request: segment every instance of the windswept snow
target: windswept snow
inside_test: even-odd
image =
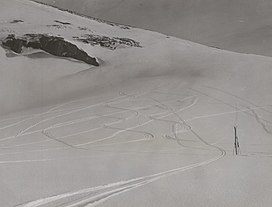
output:
[[[270,178],[272,152],[272,120],[271,91],[272,59],[268,57],[240,54],[216,49],[157,33],[134,28],[125,29],[117,25],[113,25],[75,15],[29,1],[19,0],[1,0],[0,5],[0,38],[4,37],[11,32],[21,36],[28,33],[59,35],[100,60],[102,64],[98,68],[82,63],[50,56],[40,56],[33,58],[26,56],[7,57],[4,49],[0,49],[0,68],[1,72],[0,89],[1,104],[0,137],[0,206],[42,207],[139,206],[226,206],[271,207],[272,182]],[[113,38],[127,38],[138,42],[143,47],[124,47],[111,50],[107,48],[78,41],[74,37],[81,37],[87,34],[93,34]],[[241,148],[241,156],[233,156],[233,125],[238,125],[238,135]],[[59,26],[46,26],[55,24]]]
[[[177,0],[159,0],[155,1],[143,0],[77,0],[76,2],[73,0],[35,0],[41,2],[46,3],[83,14],[96,17],[107,20],[135,26],[141,28],[149,29],[203,44],[214,47],[245,53],[249,53],[270,56],[272,56],[271,24],[272,16],[271,14],[272,4],[271,0]]]

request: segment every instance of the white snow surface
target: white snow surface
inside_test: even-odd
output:
[[[58,58],[45,54],[32,57],[26,56],[7,57],[4,49],[0,48],[0,98],[1,102],[0,139],[0,206],[45,207],[136,206],[226,206],[271,207],[272,181],[270,177],[272,152],[272,108],[271,104],[272,98],[272,58],[235,53],[212,48],[157,33],[134,28],[126,29],[78,16],[25,0],[0,0],[0,38],[12,33],[19,36],[29,33],[60,35],[100,60],[102,66],[92,67],[80,62]],[[92,46],[73,40],[73,36],[80,36],[88,33],[116,37],[130,38],[141,43],[142,48],[123,48],[112,51],[98,46]],[[233,156],[233,125],[237,125],[241,152],[239,156]],[[45,26],[55,24],[55,20],[72,23],[59,28]],[[24,21],[20,23],[9,23],[18,19]],[[77,27],[85,27],[89,30],[81,30]]]
[[[80,13],[116,22],[132,25],[141,28],[145,28],[160,32],[206,45],[229,50],[238,52],[272,56],[272,49],[271,26],[272,17],[271,13],[272,5],[272,0],[176,0],[159,0],[155,1],[145,0],[74,0],[36,0],[66,9],[74,10]]]

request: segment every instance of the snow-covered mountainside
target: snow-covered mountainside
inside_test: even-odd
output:
[[[159,207],[164,206],[226,206],[271,207],[272,182],[270,178],[272,150],[272,92],[272,58],[254,55],[241,54],[217,49],[158,33],[84,17],[26,0],[0,0],[0,7],[0,100],[0,206],[45,207],[135,206]],[[233,156],[234,131],[232,126],[237,126],[240,145],[240,156]],[[94,58],[100,65],[95,66],[79,58],[83,53],[85,57]],[[50,44],[55,40],[58,46]]]
[[[80,13],[112,21],[133,25],[137,27],[149,29],[207,45],[244,53],[249,53],[270,56],[272,56],[271,22],[272,18],[271,12],[272,4],[271,0],[173,0],[159,0],[155,1],[143,0],[76,0],[36,0],[67,9],[74,10]]]
[[[56,73],[62,73],[63,76],[83,70],[88,70],[90,66],[82,64],[68,62],[64,60],[54,58],[51,54],[71,58],[71,61],[82,59],[85,63],[87,56],[83,53],[87,52],[89,56],[96,58],[103,68],[108,67],[107,58],[112,57],[116,54],[125,59],[127,51],[132,47],[140,51],[141,46],[138,42],[128,37],[133,37],[141,38],[142,32],[137,36],[138,30],[122,26],[113,26],[77,16],[67,13],[35,3],[26,1],[1,1],[1,26],[0,37],[2,41],[2,68],[4,73],[12,72],[7,69],[11,63],[13,70],[18,70],[26,75],[19,77],[26,79],[16,81],[18,84],[23,83],[21,86],[14,84],[9,91],[3,91],[1,99],[3,100],[1,111],[2,113],[8,111],[17,107],[22,108],[27,106],[31,103],[40,103],[53,97],[56,99],[61,93],[63,97],[72,91],[78,89],[73,87],[63,90],[58,91],[58,87],[54,86],[53,95],[50,86],[44,86],[44,79],[51,78],[57,79]],[[8,86],[9,81],[3,76],[2,84]],[[29,72],[32,77],[37,74],[38,78],[27,80],[29,76]],[[85,88],[98,84],[90,82]],[[14,92],[18,98],[14,102]],[[37,88],[35,84],[43,86],[42,88]],[[52,66],[56,63],[59,64],[53,69]],[[117,64],[123,60],[115,60]],[[104,85],[110,83],[106,79]],[[48,67],[45,62],[53,65]],[[55,71],[49,73],[51,68]],[[36,71],[38,66],[41,71]],[[79,52],[75,52],[77,46]],[[4,90],[9,87],[1,87]],[[70,44],[70,46],[65,46],[64,44]],[[78,55],[81,49],[82,54]],[[66,51],[68,47],[71,51]],[[74,57],[79,55],[79,59]],[[45,40],[43,44],[41,40]],[[97,81],[102,85],[101,81]],[[25,65],[29,64],[26,68]],[[43,74],[48,73],[48,75]]]
[[[1,1],[1,30],[0,37],[3,39],[9,35],[14,34],[19,37],[28,34],[44,34],[63,37],[64,39],[73,43],[88,53],[89,55],[100,59],[102,66],[98,69],[91,72],[86,70],[86,74],[80,84],[73,85],[72,81],[58,80],[59,76],[72,74],[85,69],[89,69],[88,65],[73,63],[58,59],[54,59],[49,55],[44,54],[45,58],[35,58],[35,55],[27,56],[5,57],[5,53],[10,53],[10,51],[5,52],[2,48],[2,55],[1,68],[3,71],[1,84],[3,105],[1,109],[2,113],[10,108],[19,107],[21,108],[33,103],[40,103],[50,99],[56,99],[61,96],[63,97],[73,95],[75,90],[85,90],[90,87],[90,91],[95,86],[108,85],[112,82],[121,81],[128,78],[138,76],[142,73],[158,75],[166,73],[171,73],[182,72],[184,77],[192,74],[193,78],[212,78],[207,75],[203,75],[210,72],[215,76],[225,77],[226,70],[221,69],[226,67],[229,71],[236,72],[236,68],[241,68],[239,74],[245,70],[247,74],[262,70],[256,62],[260,61],[263,66],[263,57],[254,56],[254,61],[248,56],[228,53],[212,49],[186,41],[181,40],[156,33],[133,28],[128,28],[116,25],[114,26],[94,20],[78,16],[52,8],[32,2],[24,1],[12,1]],[[8,76],[14,72],[26,75],[14,77],[25,80],[16,80],[15,84],[10,82],[4,75]],[[240,87],[240,77],[232,74],[233,78],[227,84],[231,85],[234,80],[238,84],[237,91]],[[232,66],[232,61],[228,61],[234,56],[240,58],[239,64]],[[101,76],[102,72],[104,77],[102,82],[96,78],[97,75]],[[202,63],[201,68],[208,68],[205,70],[195,66],[198,62]],[[252,81],[253,80],[244,80],[251,82],[250,86],[257,90]],[[44,82],[47,78],[53,82],[48,85]],[[33,79],[29,80],[29,76],[40,76]],[[7,92],[5,85],[8,86],[12,85]],[[13,95],[19,97],[15,102]],[[265,73],[269,73],[270,69],[265,69]],[[50,67],[43,63],[53,64]],[[223,60],[216,58],[224,56]],[[142,46],[140,47],[134,47],[135,44]],[[6,68],[12,67],[13,71]],[[269,58],[264,62],[270,62]],[[54,65],[56,64],[62,65],[61,67]],[[49,72],[51,70],[55,71],[53,73]],[[36,56],[39,57],[40,53]]]

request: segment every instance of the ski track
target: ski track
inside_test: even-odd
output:
[[[124,129],[108,137],[106,137],[102,139],[94,141],[81,144],[75,146],[73,147],[77,147],[91,144],[109,139],[110,139],[123,132],[128,131],[135,128],[146,125],[152,122],[154,120],[150,120],[140,125],[136,125],[135,127]],[[67,138],[72,136],[76,136],[82,134],[83,134],[94,131],[100,129],[101,129],[105,126],[103,126],[89,130],[84,131],[72,134],[69,135],[56,138],[58,140]],[[147,106],[139,107],[132,109],[123,108],[123,110],[123,111],[121,111],[110,114],[111,115],[119,113],[124,113],[124,111],[126,111],[137,112],[137,115],[140,113],[136,110],[139,109],[144,108],[148,106],[152,106],[153,105],[147,105]],[[50,140],[44,140],[42,141],[41,141],[23,144],[13,146],[15,147],[22,146],[25,146],[33,144],[48,142]],[[56,125],[52,125],[42,130],[32,132],[34,133],[42,131],[42,133],[46,134],[45,132],[49,129],[55,128],[53,127]],[[115,124],[120,123],[125,120],[125,119],[122,119],[122,120],[110,123],[108,126]],[[163,113],[159,113],[151,115],[149,116],[159,115],[164,113],[166,112],[161,112]],[[31,134],[33,133],[31,133],[26,133],[19,136],[23,136]],[[192,97],[187,97],[183,99],[185,100],[189,98],[194,98]],[[168,112],[167,116],[171,115],[171,113],[169,114]],[[51,135],[50,137],[46,136],[49,138],[52,139]],[[121,107],[118,107],[118,109],[122,109]],[[63,148],[56,148],[58,150]],[[130,119],[130,117],[126,118],[126,119]],[[44,148],[42,151],[46,151]],[[73,123],[71,120],[71,124]],[[183,109],[179,110],[182,111]],[[193,106],[195,104],[194,102]],[[4,155],[2,154],[0,154],[0,155]],[[112,107],[115,108],[117,107]],[[68,146],[71,147],[73,146]]]
[[[100,102],[102,103],[99,103],[91,105],[81,108],[69,111],[69,112],[59,115],[48,118],[41,121],[37,122],[34,124],[20,131],[17,135],[3,138],[0,141],[4,141],[16,138],[19,136],[25,135],[24,134],[25,132],[38,125],[47,121],[53,120],[53,119],[68,115],[88,109],[93,107],[98,106],[105,104],[107,104],[104,102]],[[64,105],[69,104],[72,102],[68,102],[53,108],[48,111],[42,113],[36,114],[32,116],[31,117],[21,121],[14,125],[18,125],[18,124],[38,117],[44,115],[48,113],[54,112],[54,109],[56,109],[62,106],[66,106]],[[120,97],[110,100],[113,101],[116,99],[120,99]],[[35,132],[37,132],[36,130]]]
[[[17,145],[13,146],[16,147],[25,146],[33,144],[42,143],[47,142],[51,140],[55,140],[57,142],[59,142],[65,145],[66,144],[66,147],[60,147],[45,149],[34,150],[5,153],[0,154],[0,156],[7,155],[26,153],[39,152],[44,152],[54,150],[63,150],[69,148],[79,149],[83,149],[86,150],[86,148],[81,148],[84,146],[88,145],[89,147],[93,144],[107,140],[111,139],[115,137],[119,134],[128,131],[133,131],[133,129],[146,125],[156,120],[159,121],[163,121],[163,118],[167,117],[173,114],[173,112],[168,113],[167,112],[163,112],[155,114],[149,115],[147,116],[152,119],[142,124],[134,126],[135,127],[126,128],[119,130],[115,133],[107,137],[100,139],[88,142],[75,145],[70,145],[60,140],[68,137],[75,136],[86,133],[101,129],[101,127],[76,133],[61,137],[54,138],[45,133],[47,129],[42,130],[42,134],[43,132],[50,140],[44,140],[36,142]],[[188,96],[181,100],[178,100],[181,102],[191,98],[195,99],[194,100],[192,104],[184,108],[177,110],[177,113],[181,112],[186,109],[191,107],[197,103],[197,97],[195,96]],[[124,120],[120,120],[112,123],[107,126],[122,122]],[[155,118],[153,116],[159,115],[163,114],[165,115]],[[48,127],[48,130],[49,128],[54,126],[58,126],[58,123],[57,125],[53,125]],[[134,112],[136,111],[133,109],[128,109]],[[142,106],[144,107],[137,107],[139,108],[143,108],[147,106]],[[119,111],[121,112],[117,112],[115,113],[120,113],[125,111]],[[173,121],[169,121],[175,123],[180,123]],[[202,150],[202,147],[197,148]],[[124,108],[124,110],[129,110],[126,108]],[[20,135],[24,137],[25,134]],[[165,107],[164,105],[164,109],[168,109]],[[184,145],[184,147],[190,147]],[[121,106],[119,109],[122,110]],[[159,104],[163,105],[161,102]],[[205,117],[201,117],[199,118],[203,118]],[[9,148],[11,147],[7,147],[5,148]]]
[[[248,107],[250,111],[251,111],[255,118],[257,122],[257,124],[258,122],[267,134],[272,135],[272,133],[270,129],[267,125],[265,121],[264,123],[261,118],[256,111],[252,108]]]
[[[237,106],[233,105],[218,98],[210,95],[201,91],[197,89],[191,88],[187,88],[190,90],[202,95],[210,98],[211,99],[215,100],[236,110],[237,110]],[[242,109],[243,108],[238,108],[239,110],[245,114],[252,117],[256,119],[256,116],[253,114],[249,112],[253,112],[249,110],[241,111]],[[272,122],[268,120],[264,119],[260,117],[259,116],[259,121],[265,122],[269,124],[272,124]],[[262,107],[260,108],[265,108],[269,106],[270,105],[266,105],[268,106]],[[259,107],[257,106],[256,108],[258,109]],[[259,124],[261,123],[257,121]]]
[[[258,106],[259,108],[259,106],[251,101],[246,99],[234,94],[229,92],[225,90],[220,89],[215,87],[209,86],[202,86],[204,87],[215,90],[216,91],[218,91],[224,94],[226,94],[237,99],[249,104],[257,108]],[[260,109],[268,113],[272,113],[272,112],[266,109],[267,108],[262,108],[262,106]],[[270,104],[269,106],[271,106]]]
[[[6,155],[37,152],[43,152],[53,150],[61,150],[70,148],[90,150],[82,146],[108,146],[118,144],[125,144],[138,142],[151,141],[155,139],[155,135],[147,131],[137,130],[139,128],[153,122],[158,121],[167,122],[172,125],[172,133],[166,136],[174,135],[174,139],[178,142],[183,141],[178,136],[179,133],[192,133],[204,146],[209,147],[204,149],[214,149],[221,153],[210,159],[197,163],[161,172],[154,174],[108,184],[100,186],[94,187],[41,199],[16,206],[20,207],[36,207],[54,204],[54,202],[62,202],[56,206],[74,207],[79,206],[89,207],[98,205],[106,201],[111,198],[132,190],[146,185],[161,179],[192,169],[209,164],[223,158],[226,154],[225,150],[213,144],[209,143],[196,132],[187,122],[188,121],[224,115],[234,113],[233,111],[221,113],[205,115],[186,120],[182,119],[179,113],[194,106],[198,101],[198,96],[188,96],[180,100],[174,100],[182,103],[186,100],[191,99],[191,103],[187,104],[181,108],[175,109],[156,99],[149,97],[155,102],[159,104],[162,111],[149,115],[142,114],[139,110],[148,107],[153,107],[158,106],[153,104],[140,107],[131,108],[127,108],[116,106],[110,104],[116,104],[131,98],[136,98],[136,95],[129,95],[120,93],[121,97],[114,98],[106,101],[70,110],[64,110],[62,114],[47,118],[37,122],[20,131],[16,136],[4,138],[8,140],[29,135],[33,133],[40,132],[50,139],[65,145],[65,147],[50,148],[17,152],[3,153],[0,155]],[[103,115],[94,115],[78,119],[58,123],[37,131],[30,130],[42,123],[61,117],[82,111],[89,108],[102,105],[108,108],[121,110],[120,111]],[[52,136],[49,130],[72,125],[103,117],[111,118],[118,120],[103,125],[94,129],[83,131],[65,136],[59,137]],[[71,145],[61,140],[63,139],[104,128],[116,130],[112,135],[88,142]],[[145,138],[121,142],[116,142],[108,144],[94,145],[93,144],[114,138],[124,132],[142,134]],[[112,126],[140,116],[143,116],[149,119],[149,120],[131,127],[124,128]],[[36,118],[52,112],[61,111],[61,108],[71,103],[76,103],[76,99],[74,101],[62,104],[52,108],[45,112],[34,115],[13,124],[18,125],[24,121]],[[66,158],[62,158],[54,159],[38,159],[22,160],[0,161],[0,164],[12,164],[38,162],[45,162],[57,160]],[[113,117],[113,115],[129,112],[133,115],[123,118]],[[179,121],[166,120],[164,118],[175,115]],[[183,129],[178,131],[177,127],[179,124]],[[50,140],[44,140],[36,143],[46,142]],[[34,144],[34,143],[26,143],[25,145]],[[77,159],[90,157],[85,156]],[[79,198],[73,198],[77,196],[82,196]],[[242,112],[246,110],[239,109]],[[189,149],[189,146],[183,146]],[[153,93],[161,93],[156,91]],[[16,146],[24,146],[23,144]],[[124,154],[133,153],[129,152]],[[261,108],[259,106],[255,108]]]
[[[84,206],[89,207],[98,205],[113,197],[129,191],[142,186],[149,184],[158,180],[164,178],[192,169],[202,166],[207,165],[220,159],[225,156],[225,152],[220,150],[221,154],[211,159],[201,162],[182,167],[177,168],[170,170],[154,174],[137,178],[132,179],[125,181],[121,181],[100,186],[89,188],[74,192],[67,193],[46,198],[20,205],[16,205],[19,207],[37,207],[41,206],[65,199],[77,195],[89,193],[97,191],[106,190],[110,188],[116,187],[116,189],[111,189],[107,191],[94,196],[91,196],[85,199],[78,201],[71,201],[65,203],[65,207],[69,207]],[[58,205],[61,206],[63,205]]]
[[[59,108],[63,107],[68,104],[74,103],[76,102],[91,99],[89,98],[82,98],[84,99],[80,99],[71,101],[55,106],[44,112],[32,114],[33,115],[27,115],[19,117],[9,118],[0,121],[1,122],[2,122],[10,120],[19,119],[24,118],[24,119],[19,121],[5,126],[0,128],[0,130],[12,127],[24,122],[40,116],[45,115],[51,113],[62,112],[68,110],[66,109],[60,110]]]
[[[48,127],[44,129],[35,131],[32,131],[28,133],[25,133],[17,137],[20,137],[32,134],[37,132],[41,132],[45,134],[47,130],[59,128],[64,126],[68,126],[73,124],[88,121],[99,118],[107,117],[108,118],[117,119],[120,121],[117,121],[109,123],[110,124],[116,124],[129,119],[133,118],[133,116],[122,119],[123,118],[112,117],[112,115],[121,114],[119,113],[124,113],[124,111],[120,111],[116,112],[104,115],[99,115],[91,116],[86,118],[78,119],[74,121],[65,122],[56,124]],[[58,137],[58,139],[63,139],[74,136],[87,133],[101,129],[105,128],[103,124],[102,126],[88,130],[79,132],[78,133],[70,134],[66,136]],[[24,144],[16,145],[12,145],[12,147],[25,146],[26,146],[39,143],[44,143],[50,141],[48,140],[41,140],[43,141],[38,141]],[[134,109],[140,109],[145,107],[147,106],[142,106],[144,107],[138,107]],[[153,106],[151,105],[146,105],[149,106]]]
[[[111,107],[111,106],[108,105],[111,103],[116,103],[128,100],[128,98],[137,98],[137,97],[146,95],[152,91],[151,89],[151,91],[140,94],[137,96],[134,94],[128,94],[121,92],[119,93],[120,97],[114,98],[111,99],[107,101],[101,102],[84,107],[74,109],[70,110],[67,109],[63,110],[58,109],[65,106],[68,104],[75,103],[81,101],[90,99],[91,98],[87,98],[76,100],[71,101],[54,107],[45,112],[39,113],[29,116],[25,119],[9,125],[8,126],[4,126],[3,129],[5,128],[9,128],[13,126],[19,125],[19,124],[32,119],[45,115],[49,113],[62,112],[68,111],[67,113],[61,114],[60,115],[51,117],[38,122],[22,130],[14,136],[5,137],[0,139],[0,142],[16,138],[25,135],[29,135],[33,133],[39,132],[43,131],[41,130],[32,131],[28,133],[25,133],[32,128],[38,125],[47,121],[53,120],[53,119],[72,114],[78,112],[83,111],[83,110],[98,106],[106,106]],[[89,117],[85,118],[82,118],[82,121],[87,121]],[[97,115],[101,117],[104,115]],[[120,109],[124,110],[124,107]],[[112,105],[112,108],[116,108],[114,107]],[[71,121],[73,125],[73,123],[75,122]],[[127,109],[130,110],[134,110],[132,109]],[[10,118],[13,119],[17,119],[15,118]],[[123,97],[124,99],[123,101],[122,99]],[[117,100],[121,99],[120,101]],[[1,127],[0,130],[2,129]]]
[[[120,130],[114,134],[108,137],[106,137],[102,139],[90,142],[79,144],[72,147],[81,147],[81,146],[93,144],[99,142],[110,139],[125,131],[133,131],[133,129],[150,123],[152,121],[150,120],[140,125],[130,128]],[[57,147],[57,148],[34,150],[20,152],[6,153],[0,154],[0,156],[2,155],[17,154],[31,152],[43,152],[53,150],[60,150],[68,148],[66,147]],[[228,114],[234,113],[237,111],[232,111],[228,112],[214,114],[206,115],[191,118],[185,121],[190,121],[203,118],[206,118]],[[172,115],[172,113],[169,113],[165,115],[158,118],[152,117],[160,114],[155,114],[147,116],[153,120],[171,122],[175,124],[180,124],[179,122],[168,120],[164,120],[165,117]],[[90,130],[84,131],[77,133],[57,138],[58,140],[67,138],[68,137],[75,136],[86,133],[101,129],[101,127],[97,128],[95,128]],[[25,146],[33,144],[42,143],[50,141],[51,140],[44,140],[36,142],[35,142],[17,145],[12,146],[14,147]],[[48,129],[61,126],[61,122],[60,124],[53,125],[41,131],[45,132]],[[196,96],[190,96],[183,99],[184,100],[195,97]],[[172,139],[171,135],[163,135],[166,137]],[[245,111],[250,111],[250,109],[246,109],[244,110],[238,110],[242,112]],[[201,147],[197,147],[194,149],[204,149]],[[186,109],[181,109],[176,112],[182,112],[180,111],[187,109],[185,108]],[[148,106],[144,106],[142,107],[138,107],[138,109],[143,108]],[[114,112],[117,113],[122,113],[125,111],[120,111],[118,112]],[[114,124],[119,123],[119,121],[109,124]],[[137,109],[136,107],[135,109],[131,109],[131,111],[133,111]],[[28,135],[28,134],[29,133],[21,135],[21,136]],[[183,146],[188,148],[189,146],[183,145]],[[263,107],[256,107],[256,109],[261,108]],[[73,122],[72,120],[69,124],[70,124],[74,123]],[[193,106],[196,102],[196,99],[193,104]],[[36,132],[40,132],[40,130],[38,131],[34,131]],[[174,138],[174,140],[176,140],[177,141],[178,140]],[[129,110],[127,109],[125,108],[125,110]],[[110,114],[108,115],[112,115],[114,114]],[[5,148],[9,148],[11,147],[7,147]],[[178,130],[177,133],[179,133]],[[190,107],[192,106],[187,106]],[[118,108],[121,109],[123,108]],[[71,147],[73,146],[68,146]]]
[[[226,155],[224,150],[220,149],[221,154],[211,159],[201,162],[182,167],[150,175],[129,180],[125,181],[120,181],[115,183],[111,183],[104,186],[100,186],[91,188],[69,193],[59,195],[42,199],[18,206],[19,207],[37,207],[42,206],[47,204],[51,204],[54,202],[59,201],[70,198],[76,195],[84,194],[89,193],[94,193],[97,191],[105,190],[105,192],[99,193],[97,195],[84,197],[81,199],[69,200],[68,202],[64,200],[65,204],[63,205],[56,205],[59,206],[71,207],[82,206],[87,207],[96,206],[106,201],[111,198],[132,190],[146,185],[161,179],[192,169],[202,166],[207,165],[220,159]],[[109,189],[109,188],[117,187],[114,189]]]

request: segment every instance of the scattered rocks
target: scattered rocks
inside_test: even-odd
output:
[[[128,38],[123,38],[115,37],[111,38],[106,36],[95,35],[91,34],[86,34],[80,38],[78,37],[72,37],[75,39],[84,43],[94,45],[92,46],[98,45],[102,47],[114,50],[118,48],[127,47],[142,47],[140,44],[140,43]]]
[[[6,38],[2,41],[2,46],[11,50],[17,53],[22,53],[24,47],[28,48],[39,49],[40,49],[50,54],[61,57],[66,57],[71,58],[82,61],[91,65],[98,66],[99,66],[99,64],[96,59],[97,58],[90,57],[85,51],[81,50],[75,45],[71,43],[64,40],[64,38],[55,36],[51,36],[44,34],[27,34],[22,37],[16,37],[13,33]]]
[[[70,25],[72,24],[68,22],[64,22],[57,20],[56,20],[53,22],[59,23],[65,25]]]
[[[64,11],[69,13],[74,14],[78,16],[82,16],[82,17],[97,21],[98,22],[104,23],[109,25],[112,26],[116,26],[122,29],[126,29],[127,30],[131,29],[131,26],[127,25],[117,24],[119,23],[114,23],[109,21],[103,20],[96,18],[91,17],[86,15],[83,15],[74,11],[69,10],[67,9],[63,9],[53,5],[42,2],[35,0],[31,0],[40,4],[41,4],[55,8],[61,11]]]
[[[69,27],[62,25],[57,24],[53,24],[51,25],[47,25],[45,26],[49,28],[52,27],[50,28],[62,29],[66,29]]]
[[[78,29],[82,31],[85,31],[90,30],[86,27],[82,27],[78,26]]]
[[[23,23],[25,21],[21,20],[14,20],[9,23]]]

